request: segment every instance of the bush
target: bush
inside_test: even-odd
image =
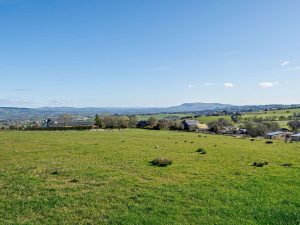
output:
[[[287,167],[291,167],[292,165],[292,163],[285,163],[283,164],[282,165],[282,166]]]
[[[264,143],[269,144],[273,144],[273,141],[267,141]]]
[[[68,182],[74,183],[78,183],[79,181],[80,180],[73,178],[75,179],[73,179]]]
[[[201,154],[206,154],[206,152],[203,148],[199,148],[197,149],[199,150],[195,151]]]
[[[172,164],[172,160],[171,160],[161,157],[157,158],[155,158],[155,159],[151,161],[151,163],[153,166],[164,167],[165,167]]]
[[[252,166],[257,167],[262,167],[269,164],[268,163],[267,161],[263,161],[261,162],[253,162]]]

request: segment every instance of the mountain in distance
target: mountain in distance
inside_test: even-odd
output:
[[[224,111],[224,110],[233,112],[254,111],[268,109],[280,109],[295,108],[300,107],[300,104],[296,105],[283,105],[279,104],[269,105],[249,105],[239,106],[230,104],[212,103],[185,103],[179,106],[165,107],[151,107],[153,108],[141,107],[88,107],[84,108],[64,107],[53,107],[31,108],[2,107],[0,107],[0,120],[21,120],[35,118],[42,118],[58,116],[67,113],[77,115],[88,116],[92,116],[96,114],[96,113],[101,114],[107,113],[112,114],[128,115],[133,114],[146,114],[169,113],[194,113],[196,112],[202,114],[211,112],[216,111]]]
[[[166,108],[168,112],[194,112],[210,110],[219,110],[229,108],[234,106],[229,104],[213,103],[184,103],[184,104],[177,106]]]

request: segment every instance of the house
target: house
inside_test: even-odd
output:
[[[300,133],[296,133],[298,134],[291,135],[291,141],[295,141],[299,142],[300,140]]]
[[[280,140],[285,139],[285,133],[280,131],[277,131],[275,132],[266,133],[265,135],[266,140],[267,139]]]
[[[220,133],[223,134],[238,134],[239,130],[239,128],[234,126],[223,126],[222,128],[221,126]]]
[[[184,120],[181,125],[183,130],[192,131],[206,131],[208,130],[208,126],[205,124],[200,124],[199,121],[195,120]]]
[[[71,127],[94,127],[94,122],[90,121],[86,121],[78,120],[70,121],[65,123],[61,123],[57,121],[53,120],[55,119],[49,119],[48,117],[48,119],[44,121],[44,123],[40,126],[43,128],[54,128]]]
[[[247,134],[247,129],[243,128],[240,128],[239,130],[239,134]]]
[[[198,131],[199,129],[199,125],[200,125],[199,121],[195,120],[184,120],[182,123],[182,127],[184,130],[191,131]]]

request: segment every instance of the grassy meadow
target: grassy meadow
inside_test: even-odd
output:
[[[300,224],[300,143],[287,143],[275,140],[273,144],[266,144],[262,138],[254,140],[222,136],[180,132],[157,131],[129,129],[125,131],[115,131],[93,132],[89,131],[45,132],[0,132],[0,224],[173,224]],[[172,160],[173,164],[166,167],[154,167],[149,162],[157,157],[164,157]],[[250,166],[254,162],[267,161],[268,165],[261,167]],[[205,149],[206,154],[201,154],[196,152],[199,147]]]

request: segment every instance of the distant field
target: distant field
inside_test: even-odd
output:
[[[296,108],[298,109],[288,109],[282,110],[266,111],[262,111],[247,113],[243,114],[243,117],[254,117],[254,116],[258,117],[262,117],[279,116],[277,117],[283,116],[287,117],[288,116],[292,116],[294,112],[295,113],[300,113],[300,108]]]
[[[0,224],[299,224],[300,220],[300,149],[300,144],[277,141],[269,145],[262,139],[253,141],[231,137],[179,132],[136,130],[116,132],[0,132]],[[173,165],[164,168],[154,167],[148,162],[159,155],[173,160]],[[255,161],[269,161],[266,167],[254,167],[250,165]],[[207,153],[201,154],[195,152],[199,147],[203,147]],[[291,163],[292,167],[282,166],[283,163]]]
[[[258,117],[256,118],[265,118],[275,116],[278,118],[273,122],[275,122],[279,123],[280,127],[288,128],[288,127],[287,123],[290,121],[286,120],[279,120],[280,118],[278,117],[283,116],[287,117],[290,116],[291,116],[295,113],[300,113],[300,108],[296,108],[298,109],[279,110],[269,111],[263,111],[244,113],[242,115],[242,119]],[[220,118],[224,118],[230,121],[231,121],[231,117],[229,116],[200,116],[202,117],[197,117],[197,120],[202,123],[208,123],[219,119]],[[238,125],[241,124],[240,122]]]
[[[230,121],[231,121],[231,116],[199,116],[201,117],[197,117],[197,120],[201,123],[206,123],[206,124],[210,122],[218,120],[220,118],[224,118]]]
[[[179,118],[178,119],[189,116],[193,116],[193,114],[187,114],[184,113],[180,114],[161,114],[145,115],[139,115],[137,116],[138,120],[148,120],[150,116],[151,117],[154,117],[158,119],[175,119]]]

